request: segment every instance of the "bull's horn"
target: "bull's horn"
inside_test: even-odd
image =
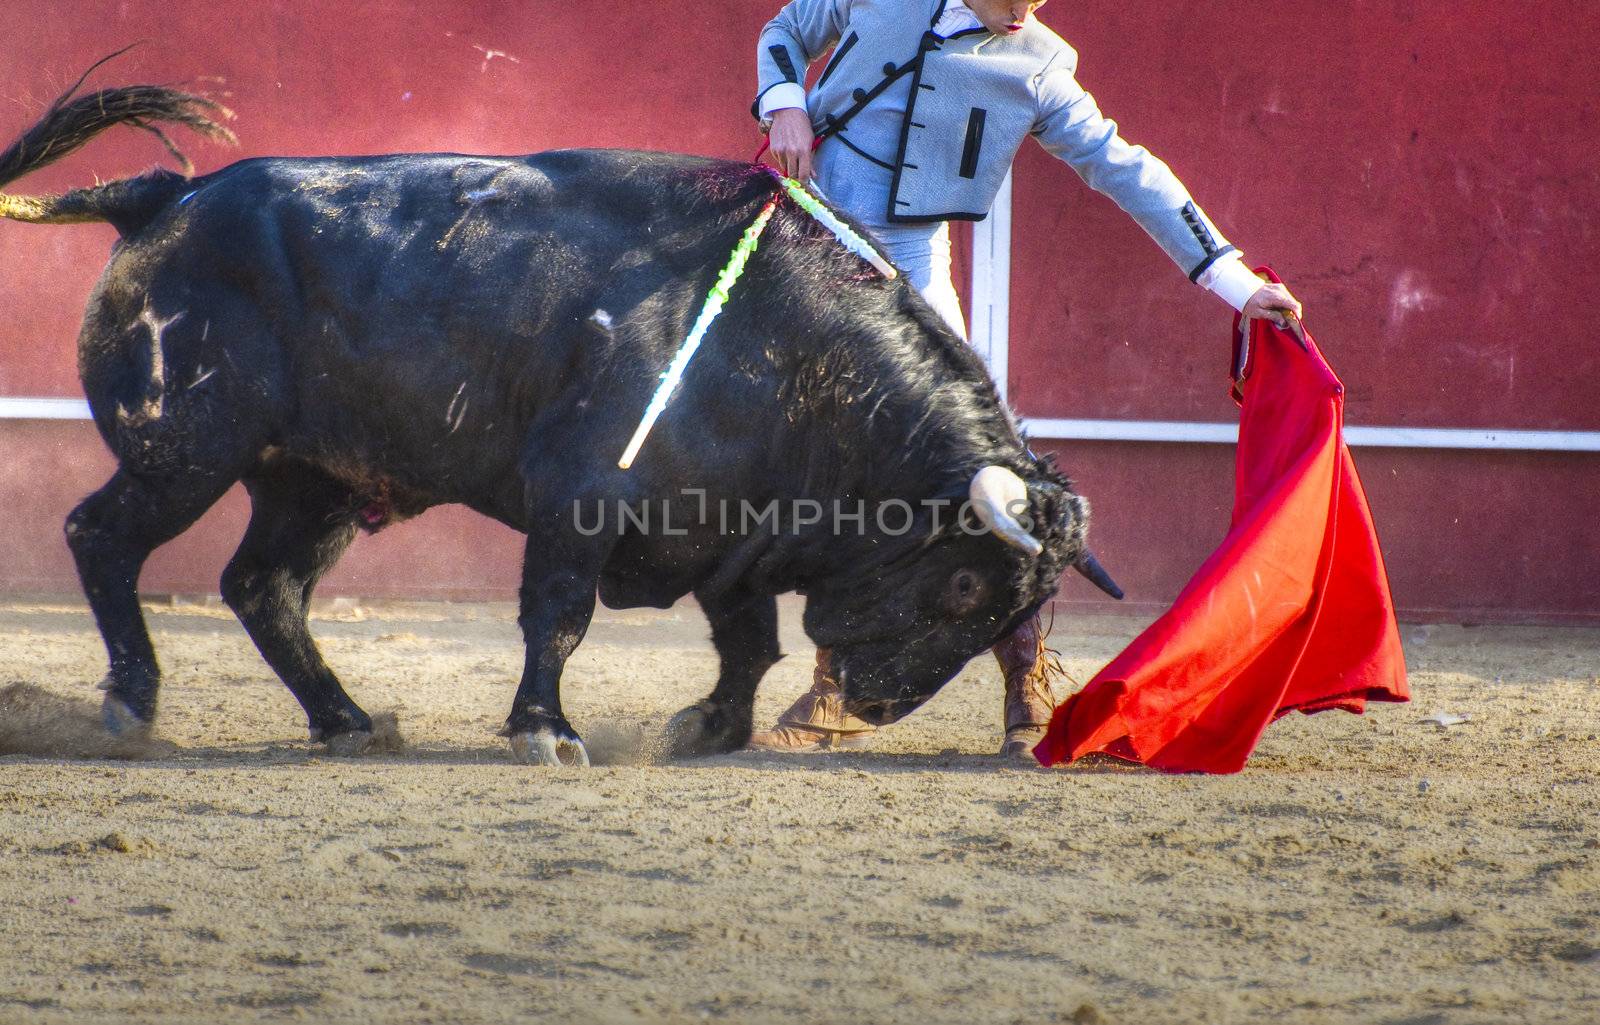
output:
[[[987,528],[1008,544],[1037,558],[1042,552],[1044,546],[1023,527],[1011,510],[1015,502],[1027,505],[1027,485],[1015,472],[1002,466],[990,465],[978,471],[969,485],[969,497],[975,513]]]
[[[1076,570],[1101,590],[1117,600],[1123,600],[1124,593],[1092,554],[1085,548],[1073,565]]]

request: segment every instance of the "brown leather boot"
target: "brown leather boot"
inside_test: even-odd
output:
[[[818,649],[812,687],[781,715],[774,729],[753,734],[748,746],[755,749],[784,752],[811,752],[864,747],[876,732],[876,727],[859,718],[845,715],[842,706],[842,689],[830,671],[828,649]]]
[[[1051,683],[1052,676],[1066,676],[1059,661],[1045,645],[1045,634],[1039,616],[1035,615],[992,649],[1004,676],[1005,739],[999,754],[1004,757],[1029,758],[1032,749],[1043,737],[1057,703]]]

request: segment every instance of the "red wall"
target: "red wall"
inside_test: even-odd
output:
[[[1249,260],[1272,263],[1307,304],[1307,322],[1347,384],[1347,417],[1352,424],[1600,431],[1600,351],[1587,307],[1600,288],[1600,60],[1600,17],[1588,0],[1528,4],[1292,2],[1269,4],[1052,3],[1044,16],[1081,51],[1080,78],[1129,136],[1166,158]],[[1225,421],[1235,416],[1224,385],[1229,339],[1216,299],[1192,288],[1112,203],[1085,190],[1038,147],[1026,147],[1017,170],[1011,397],[1025,415]],[[1385,544],[1397,603],[1412,617],[1471,619],[1600,619],[1600,456],[1360,449],[1356,453]],[[1095,542],[1139,597],[1165,599],[1217,539],[1231,481],[1231,447],[1064,444],[1060,455],[1096,506]]]
[[[1353,424],[1600,430],[1600,351],[1586,306],[1600,284],[1600,11],[1591,0],[1550,0],[1536,4],[1391,2],[1379,3],[1052,4],[1045,14],[1081,51],[1080,78],[1131,138],[1165,157],[1248,258],[1273,264],[1307,302],[1307,321],[1348,384],[1347,416]],[[1077,187],[1072,175],[1036,147],[1028,147],[1018,168],[1018,245],[1032,266],[1013,308],[1014,366],[1030,371],[1070,361],[1071,372],[1024,373],[1018,380],[1018,405],[1034,415],[1225,419],[1231,410],[1216,382],[1228,355],[1214,300],[1184,285],[1168,262],[1110,202]],[[1243,60],[1237,34],[1274,40],[1275,57]],[[1236,14],[1189,25],[1201,10]]]
[[[1082,52],[1081,78],[1131,137],[1165,156],[1250,259],[1272,262],[1308,304],[1308,322],[1347,381],[1353,424],[1599,430],[1600,353],[1589,322],[1600,257],[1600,172],[1594,159],[1600,23],[1584,0],[1525,5],[1289,2],[1170,5],[1058,0],[1042,14]],[[202,170],[245,155],[441,150],[511,153],[574,145],[627,146],[748,157],[757,141],[747,115],[754,36],[776,2],[717,5],[356,2],[341,5],[11,0],[0,60],[0,136],[14,134],[93,59],[136,38],[150,41],[99,73],[99,83],[199,80],[238,111],[239,152],[189,145]],[[1189,285],[1127,218],[1031,145],[1018,163],[1011,390],[1019,410],[1031,416],[1226,420],[1234,416],[1222,383],[1228,318],[1217,301]],[[1357,451],[1390,556],[1397,601],[1413,614],[1449,618],[1599,618],[1600,456]],[[1064,444],[1057,449],[1096,506],[1095,545],[1138,600],[1168,599],[1225,528],[1231,451],[1219,446]],[[84,300],[114,235],[102,226],[44,228],[0,222],[0,395],[77,395],[73,346]],[[59,520],[111,465],[86,423],[0,423],[0,591],[71,591]],[[517,538],[462,511],[442,511],[359,543],[326,587],[359,594],[510,597]],[[209,591],[241,530],[245,507],[236,495],[151,562],[146,591]],[[163,157],[155,141],[131,132],[108,137],[12,190],[59,189],[138,171]],[[1275,57],[1257,59],[1243,40],[1270,40]],[[1063,596],[1092,601],[1076,583]]]

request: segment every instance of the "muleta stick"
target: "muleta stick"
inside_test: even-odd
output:
[[[625,471],[630,468],[644,441],[665,408],[711,324],[720,313],[729,298],[729,291],[742,273],[777,205],[778,197],[774,196],[762,209],[742,236],[731,257],[712,287],[696,321],[668,368],[662,375],[662,380],[617,465]]]

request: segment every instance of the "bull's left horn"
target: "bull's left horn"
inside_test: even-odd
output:
[[[1026,530],[1011,511],[1014,504],[1020,502],[1025,509],[1027,502],[1027,485],[1014,471],[1001,466],[989,465],[977,471],[969,486],[969,497],[975,513],[986,526],[1006,543],[1036,558],[1043,552],[1043,544]]]
[[[1073,566],[1082,575],[1105,593],[1117,600],[1123,600],[1125,596],[1123,591],[1115,582],[1091,552],[1084,549]]]

